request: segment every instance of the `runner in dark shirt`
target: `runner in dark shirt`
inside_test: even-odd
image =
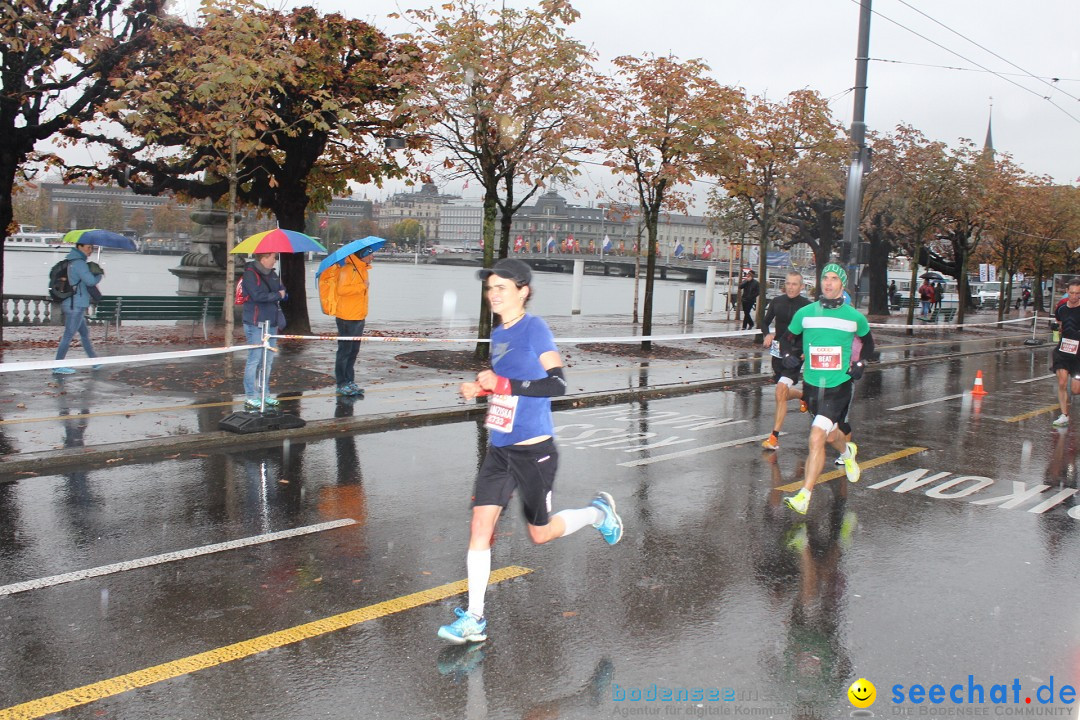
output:
[[[1069,281],[1067,289],[1067,301],[1056,308],[1054,314],[1060,333],[1060,340],[1057,347],[1052,354],[1051,370],[1056,373],[1058,382],[1058,399],[1062,414],[1052,423],[1056,427],[1065,427],[1069,425],[1069,378],[1071,377],[1071,389],[1073,395],[1080,394],[1080,321],[1080,278]]]
[[[770,302],[761,328],[765,335],[763,342],[764,347],[769,348],[774,376],[776,405],[773,432],[761,445],[767,450],[777,450],[779,446],[778,437],[787,413],[788,400],[799,399],[801,411],[806,412],[806,403],[802,401],[802,392],[796,388],[800,378],[800,367],[788,368],[784,366],[783,358],[794,350],[791,346],[787,327],[797,311],[809,304],[810,300],[801,294],[804,282],[800,272],[789,272],[785,279],[784,294],[774,297]],[[776,333],[770,333],[770,325],[774,319],[776,322]]]

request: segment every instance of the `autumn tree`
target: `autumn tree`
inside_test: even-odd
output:
[[[108,117],[140,140],[136,144],[107,132],[77,137],[107,144],[114,162],[110,167],[92,169],[146,195],[170,190],[189,198],[223,198],[233,185],[240,203],[272,212],[281,228],[303,232],[307,210],[321,208],[334,196],[347,192],[349,181],[368,183],[406,174],[383,141],[397,134],[404,123],[401,101],[417,78],[411,47],[390,40],[371,25],[334,14],[323,16],[310,6],[287,13],[268,11],[248,0],[205,1],[203,7],[204,23],[198,27],[170,26],[160,44],[167,49],[158,68],[123,78],[124,98],[109,107]],[[281,275],[290,292],[283,306],[288,321],[287,332],[308,333],[310,328],[306,302],[306,272],[302,254],[282,255]],[[185,128],[197,128],[205,142],[194,143]],[[423,139],[411,138],[408,147],[423,146]]]
[[[13,0],[0,7],[0,169],[0,293],[3,288],[3,244],[12,228],[13,212],[12,199],[18,175],[30,175],[33,162],[49,158],[37,150],[37,145],[63,130],[92,119],[101,103],[115,94],[109,81],[120,67],[138,62],[149,40],[149,30],[165,4],[164,0],[84,0],[78,3],[55,0]],[[0,337],[2,341],[3,320],[0,316]]]
[[[928,141],[922,133],[910,126],[900,125],[894,134],[895,153],[890,160],[894,165],[889,175],[895,179],[893,209],[900,248],[910,257],[910,292],[906,325],[913,326],[919,259],[926,244],[935,238],[944,221],[955,186],[955,163],[943,143]],[[877,168],[884,169],[884,162],[874,161]]]
[[[630,187],[640,209],[646,236],[646,279],[643,307],[642,336],[649,337],[652,333],[653,290],[657,255],[657,235],[661,212],[687,212],[688,203],[687,186],[702,173],[708,159],[722,156],[732,133],[733,119],[741,112],[743,97],[741,92],[722,86],[707,75],[708,65],[697,59],[681,61],[676,58],[646,55],[641,57],[624,56],[615,59],[616,74],[605,94],[604,122],[599,128],[601,146],[611,158],[605,162]],[[642,350],[651,352],[651,341],[643,340]]]
[[[565,0],[543,0],[534,8],[519,10],[503,6],[497,11],[473,0],[463,0],[427,10],[410,10],[407,15],[416,28],[409,38],[423,50],[428,78],[411,106],[419,126],[429,133],[434,147],[445,156],[443,168],[449,177],[475,180],[483,190],[483,267],[509,254],[510,230],[514,214],[542,188],[553,182],[565,182],[578,173],[576,156],[583,149],[593,113],[591,90],[595,85],[591,68],[593,53],[567,33],[580,14]],[[486,295],[481,291],[478,340],[489,339],[492,319]],[[488,356],[488,343],[478,342],[474,353],[480,358]],[[496,222],[500,229],[496,250]]]
[[[738,125],[732,145],[711,161],[711,172],[719,178],[723,191],[743,202],[758,229],[759,261],[758,275],[764,281],[766,277],[766,259],[770,241],[775,237],[780,216],[790,212],[792,203],[798,194],[793,180],[800,165],[843,155],[847,151],[841,129],[831,116],[826,100],[814,91],[800,90],[790,93],[783,101],[773,102],[763,97],[752,98],[742,122]],[[833,213],[827,200],[816,208],[807,207],[809,214],[817,222]],[[802,197],[807,199],[829,195],[810,185]],[[758,302],[756,324],[760,327],[765,311],[765,302]],[[805,173],[807,180],[813,175]]]

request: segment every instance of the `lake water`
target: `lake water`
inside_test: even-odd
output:
[[[377,256],[371,272],[369,323],[420,321],[448,326],[466,326],[474,322],[478,312],[481,286],[474,267],[379,262]],[[180,256],[159,256],[114,252],[98,261],[107,272],[101,286],[103,294],[174,295],[178,280],[168,269],[179,266]],[[51,253],[12,251],[5,253],[4,294],[46,295],[48,273],[53,264],[65,256],[65,252]],[[583,316],[631,315],[634,289],[633,278],[593,276],[584,276],[581,305]],[[531,311],[542,316],[571,316],[572,274],[539,272],[534,275]],[[702,314],[704,306],[704,285],[678,280],[657,280],[654,291],[654,315],[677,315],[680,289],[695,289],[697,313]],[[314,275],[318,263],[310,262],[307,289],[310,317],[314,323],[322,317]],[[722,295],[717,291],[713,309],[718,311],[724,308]],[[643,278],[639,290],[639,304],[644,293]]]

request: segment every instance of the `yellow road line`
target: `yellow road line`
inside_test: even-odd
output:
[[[1005,419],[1004,421],[1009,423],[1018,422],[1028,419],[1050,412],[1059,410],[1059,405],[1055,404],[1014,416]]]
[[[209,668],[339,630],[358,624],[467,592],[467,581],[461,580],[290,628],[122,675],[0,710],[0,720],[38,718],[120,694],[124,692]],[[518,566],[508,566],[491,572],[489,584],[493,584],[531,573],[531,569]]]
[[[925,447],[911,447],[858,463],[862,471],[867,469],[886,464],[896,460],[926,451]],[[844,470],[836,470],[820,475],[815,485],[839,478],[843,478],[846,474]],[[784,492],[791,492],[799,490],[803,484],[802,480],[781,486],[777,489]]]

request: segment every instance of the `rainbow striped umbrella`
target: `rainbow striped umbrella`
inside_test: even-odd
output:
[[[238,254],[252,255],[256,253],[276,253],[327,252],[326,248],[319,243],[316,239],[304,233],[277,228],[273,230],[258,233],[247,238],[233,248],[231,253]]]

